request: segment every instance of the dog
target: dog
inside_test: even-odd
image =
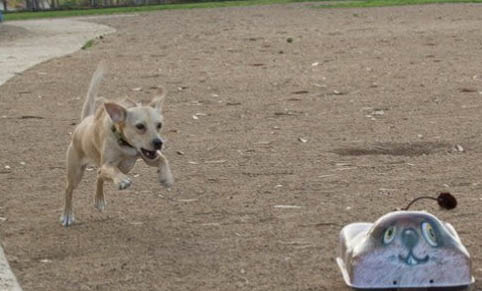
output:
[[[88,163],[93,163],[98,166],[96,192],[94,202],[95,207],[101,211],[105,208],[105,201],[103,187],[105,181],[112,181],[120,191],[127,188],[132,184],[131,180],[126,174],[132,169],[139,157],[143,159],[147,165],[158,168],[159,182],[170,189],[174,182],[168,160],[161,152],[164,142],[160,135],[163,122],[161,108],[167,92],[163,87],[159,87],[159,96],[153,98],[149,105],[141,105],[127,98],[118,103],[104,100],[102,106],[96,106],[96,98],[99,84],[103,77],[105,64],[100,63],[93,75],[81,113],[81,121],[76,127],[72,135],[72,139],[67,151],[67,177],[65,193],[65,203],[63,213],[60,220],[62,224],[67,227],[74,223],[74,218],[72,206],[72,200],[73,192],[81,180],[86,167]]]

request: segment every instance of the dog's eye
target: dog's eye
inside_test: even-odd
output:
[[[144,130],[145,129],[145,125],[143,124],[138,124],[137,123],[136,128],[140,130]]]
[[[156,126],[157,130],[160,130],[162,127],[162,123],[158,123]]]

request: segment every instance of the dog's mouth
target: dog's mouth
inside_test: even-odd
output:
[[[153,160],[157,158],[158,156],[157,151],[153,151],[147,150],[143,148],[141,148],[141,155],[148,160]]]

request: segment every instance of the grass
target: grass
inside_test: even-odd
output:
[[[94,40],[89,40],[80,48],[83,50],[85,50],[91,48],[94,44]]]
[[[301,2],[326,2],[330,0],[241,0],[237,1],[223,1],[195,3],[177,4],[151,5],[147,6],[121,7],[86,9],[78,9],[54,11],[22,12],[8,13],[4,14],[6,21],[35,19],[46,18],[53,18],[79,16],[100,15],[143,12],[164,10],[181,9],[212,8],[242,6],[249,6],[292,3]],[[319,6],[325,8],[350,8],[388,6],[411,5],[442,3],[482,3],[482,0],[362,0],[358,1],[342,0],[334,3]]]
[[[35,19],[46,18],[53,18],[79,16],[100,15],[143,12],[164,10],[183,9],[212,8],[242,6],[267,5],[274,4],[280,4],[302,2],[306,2],[306,0],[240,0],[238,1],[226,1],[206,2],[196,3],[174,4],[153,5],[125,7],[100,8],[92,9],[78,9],[54,11],[23,12],[9,13],[4,14],[6,21]],[[320,2],[327,1],[329,0],[311,0],[314,2]]]
[[[482,3],[482,0],[362,0],[358,1],[340,1],[337,3],[325,5],[320,6],[323,8],[353,8],[374,7],[391,6],[414,5],[432,4],[453,3]]]

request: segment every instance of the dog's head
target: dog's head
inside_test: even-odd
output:
[[[142,158],[148,163],[160,158],[157,152],[163,148],[164,141],[159,134],[163,126],[163,117],[161,111],[166,92],[161,86],[159,96],[154,98],[149,105],[144,106],[125,98],[124,103],[108,102],[104,103],[105,110],[110,117],[113,123],[113,129],[126,144],[126,146],[135,148]]]

